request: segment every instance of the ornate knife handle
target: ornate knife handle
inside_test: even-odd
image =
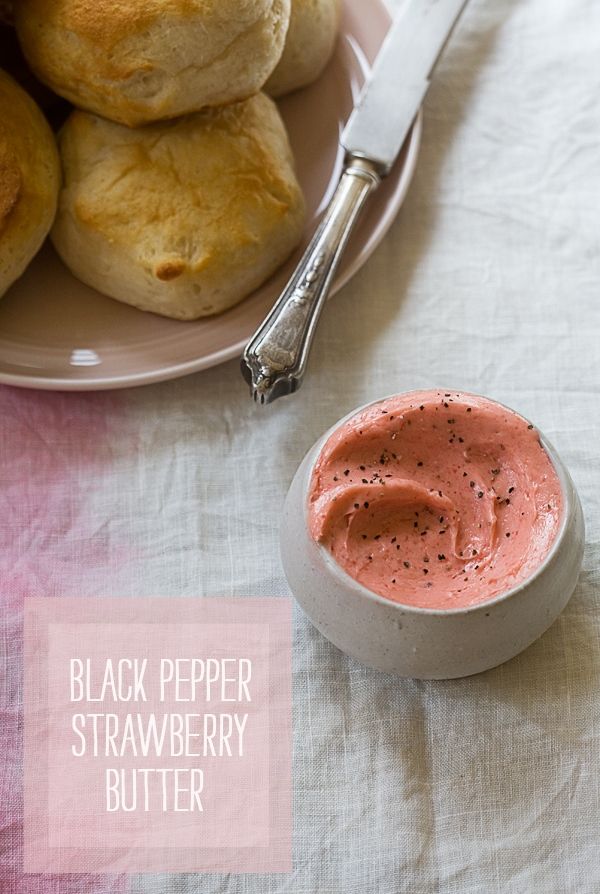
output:
[[[381,178],[376,165],[365,159],[350,156],[334,196],[315,234],[290,281],[264,322],[247,345],[241,363],[242,373],[249,384],[255,401],[265,404],[300,388],[305,371],[309,353],[321,312],[343,253],[358,217],[370,193],[379,185]]]

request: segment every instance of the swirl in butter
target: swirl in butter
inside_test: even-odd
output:
[[[323,546],[350,576],[374,593],[405,605],[446,610],[482,603],[518,585],[532,575],[545,559],[558,532],[562,513],[562,493],[558,476],[535,428],[515,412],[482,397],[455,392],[429,391],[402,394],[371,406],[346,421],[326,440],[313,470],[309,495],[309,522],[311,537]]]

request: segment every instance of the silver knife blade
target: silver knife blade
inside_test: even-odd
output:
[[[375,161],[384,173],[388,173],[400,150],[428,89],[432,73],[450,35],[468,0],[408,0],[407,4],[392,25],[377,57],[370,77],[342,134],[341,143],[348,153]]]

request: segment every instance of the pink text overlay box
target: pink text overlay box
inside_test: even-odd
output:
[[[29,598],[25,610],[25,872],[116,872],[129,871],[216,872],[285,872],[291,870],[291,610],[288,598],[199,599]]]

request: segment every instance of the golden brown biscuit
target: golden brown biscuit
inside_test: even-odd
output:
[[[264,88],[271,96],[279,96],[308,85],[318,78],[332,55],[339,28],[341,9],[341,0],[292,0],[291,17],[282,58]]]
[[[64,262],[81,281],[120,301],[173,318],[188,320],[222,311],[241,301],[276,270],[299,242],[303,230],[304,204],[284,126],[273,102],[262,93],[244,102],[173,121],[134,130],[76,110],[64,126],[59,140],[65,179],[52,239]]]
[[[55,215],[60,176],[58,156],[53,135],[43,115],[32,99],[5,73],[0,70],[0,296],[20,276],[39,249],[49,230]]]
[[[19,38],[28,61],[41,80],[79,107],[131,127],[245,99],[260,90],[280,59],[289,22],[290,0],[101,0],[20,0],[15,12]]]

